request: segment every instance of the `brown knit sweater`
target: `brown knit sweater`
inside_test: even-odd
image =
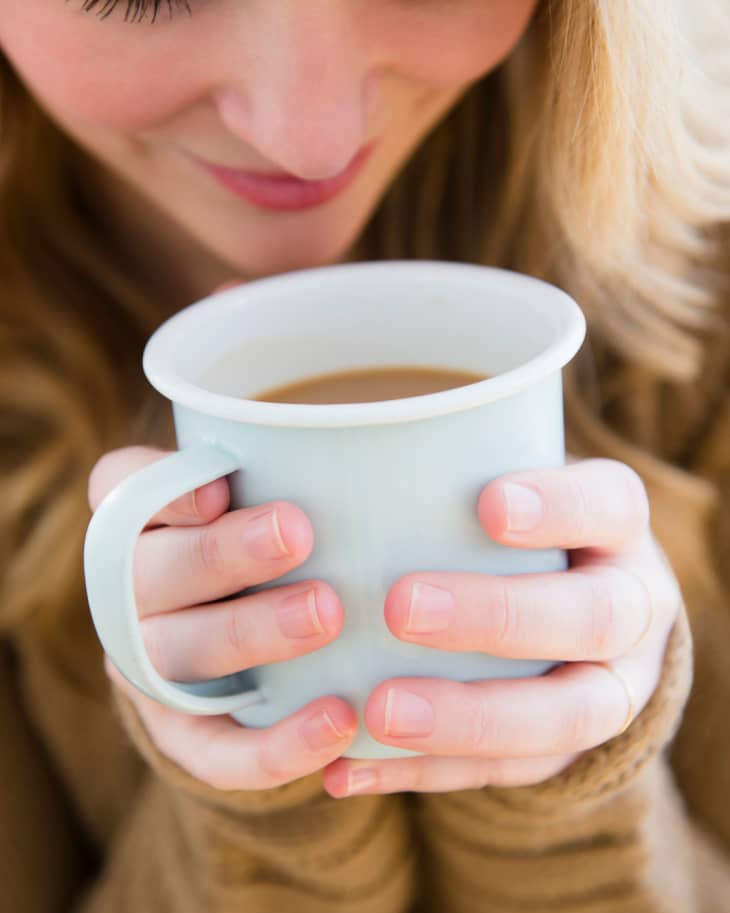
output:
[[[534,787],[331,799],[323,790],[319,773],[272,791],[220,792],[194,779],[156,750],[127,699],[111,695],[102,668],[102,657],[85,605],[76,605],[54,623],[27,621],[0,643],[0,910],[16,913],[404,913],[729,913],[730,901],[730,402],[724,370],[713,364],[710,386],[659,395],[648,405],[655,419],[653,436],[632,447],[589,415],[570,394],[566,397],[570,450],[577,455],[599,452],[629,462],[642,474],[650,490],[654,528],[681,581],[686,604],[668,644],[660,683],[650,702],[626,733],[588,753],[562,774]],[[615,401],[605,408],[634,441],[646,430],[640,386],[627,371],[612,388]],[[701,397],[706,407],[699,418],[687,405]]]

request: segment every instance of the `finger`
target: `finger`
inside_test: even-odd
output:
[[[335,697],[322,698],[309,704],[288,718],[266,729],[246,729],[229,716],[209,717],[186,715],[159,704],[137,691],[107,661],[107,669],[112,679],[132,700],[157,747],[194,777],[220,790],[258,790],[274,788],[317,771],[341,755],[352,742],[357,728],[357,715],[345,701]]]
[[[283,575],[306,560],[313,548],[313,531],[307,516],[295,505],[283,501],[228,512],[206,526],[181,528],[165,527],[144,533],[137,541],[133,564],[134,588],[141,617],[214,600]]]
[[[230,493],[227,480],[223,478],[215,480],[176,499],[152,517],[145,528],[161,525],[177,526],[203,524],[208,523],[226,511],[229,505]],[[95,511],[105,496],[115,487],[136,471],[167,456],[171,452],[148,447],[134,446],[111,451],[103,455],[93,467],[88,480],[88,499],[91,510]]]
[[[457,790],[478,789],[488,786],[501,787],[512,787],[533,785],[544,781],[567,769],[580,755],[552,758],[506,759],[419,757],[363,761],[356,761],[340,758],[328,766],[323,773],[324,787],[334,799],[359,794],[410,792],[448,792]]]
[[[651,586],[660,568],[653,563],[636,570],[616,563],[596,564],[586,563],[563,573],[504,576],[431,572],[408,575],[398,580],[388,593],[385,602],[385,619],[392,633],[402,640],[451,651],[481,651],[495,656],[532,659],[579,660],[604,660],[625,655],[650,634],[651,626],[659,621]]]
[[[240,279],[234,279],[228,280],[218,285],[212,290],[211,295],[219,293],[238,286],[244,284],[245,280],[238,278]]]
[[[402,679],[385,682],[373,691],[366,706],[365,720],[371,734],[381,742],[440,756],[507,758],[560,756],[590,749],[616,736],[623,728],[629,716],[638,714],[649,699],[659,677],[658,661],[645,657],[641,660],[625,660],[612,664],[631,688],[631,697],[617,676],[601,665],[590,663],[572,663],[561,665],[543,676],[533,678],[464,683],[430,679]]]
[[[639,476],[629,467],[617,461],[602,459],[593,459],[558,468],[508,474],[490,482],[480,494],[477,510],[482,527],[492,539],[503,544],[529,548],[558,547],[566,549],[591,548],[615,553],[626,550],[645,536],[649,528],[649,506],[645,488]]]
[[[267,590],[223,603],[202,606],[149,617],[140,624],[148,656],[163,678],[184,682],[199,681],[230,674],[262,664],[287,660],[319,649],[336,638],[344,623],[344,609],[334,590],[322,581],[311,580]]]

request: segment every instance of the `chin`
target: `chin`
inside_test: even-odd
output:
[[[343,260],[362,230],[362,225],[358,224],[348,232],[339,231],[328,234],[318,232],[299,238],[284,237],[271,239],[268,243],[246,244],[233,247],[228,238],[224,250],[219,247],[213,250],[236,274],[253,278],[260,278],[281,273],[330,265]]]

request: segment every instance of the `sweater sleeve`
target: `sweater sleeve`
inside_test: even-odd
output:
[[[405,810],[406,796],[368,796],[345,802],[330,798],[323,788],[320,772],[268,791],[219,791],[192,777],[157,749],[130,700],[115,688],[115,701],[126,731],[149,764],[149,774],[138,801],[121,829],[101,877],[93,885],[78,913],[232,913],[239,910],[248,913],[407,913],[412,907],[414,854]]]
[[[694,831],[670,772],[665,752],[677,729],[691,688],[692,646],[687,616],[684,608],[668,640],[660,682],[647,706],[624,734],[587,753],[561,774],[535,786],[509,789],[495,788],[419,796],[417,812],[424,855],[423,913],[527,913],[555,911],[566,913],[724,913],[730,911],[730,862],[708,836]]]
[[[137,787],[130,792],[123,816],[105,845],[94,848],[26,710],[12,649],[0,642],[0,910],[21,913],[277,913],[405,913],[410,910],[413,887],[413,842],[407,825],[405,796],[362,797],[344,803],[324,793],[319,773],[272,790],[222,792],[197,781],[157,751],[127,697],[115,692],[116,705],[131,738],[149,763]]]
[[[0,643],[0,909],[21,913],[65,913],[83,880],[88,859],[81,833],[63,789],[22,711],[12,672],[12,654],[6,645]]]

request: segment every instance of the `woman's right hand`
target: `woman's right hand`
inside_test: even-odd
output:
[[[173,502],[153,517],[138,539],[134,561],[134,584],[142,634],[151,660],[162,677],[180,681],[202,680],[313,652],[334,640],[343,626],[344,609],[335,591],[323,581],[308,580],[218,602],[223,598],[251,586],[274,580],[303,563],[311,552],[314,534],[306,514],[289,502],[272,502],[227,512],[230,494],[226,479],[218,479]],[[111,679],[131,698],[158,749],[195,777],[223,790],[273,788],[316,771],[340,756],[353,741],[358,719],[349,704],[334,696],[323,697],[267,729],[246,729],[228,716],[188,716],[151,700],[123,678],[107,657],[105,666]],[[167,455],[164,451],[141,447],[130,447],[108,452],[96,463],[89,477],[89,502],[93,512],[111,489],[140,468]]]

